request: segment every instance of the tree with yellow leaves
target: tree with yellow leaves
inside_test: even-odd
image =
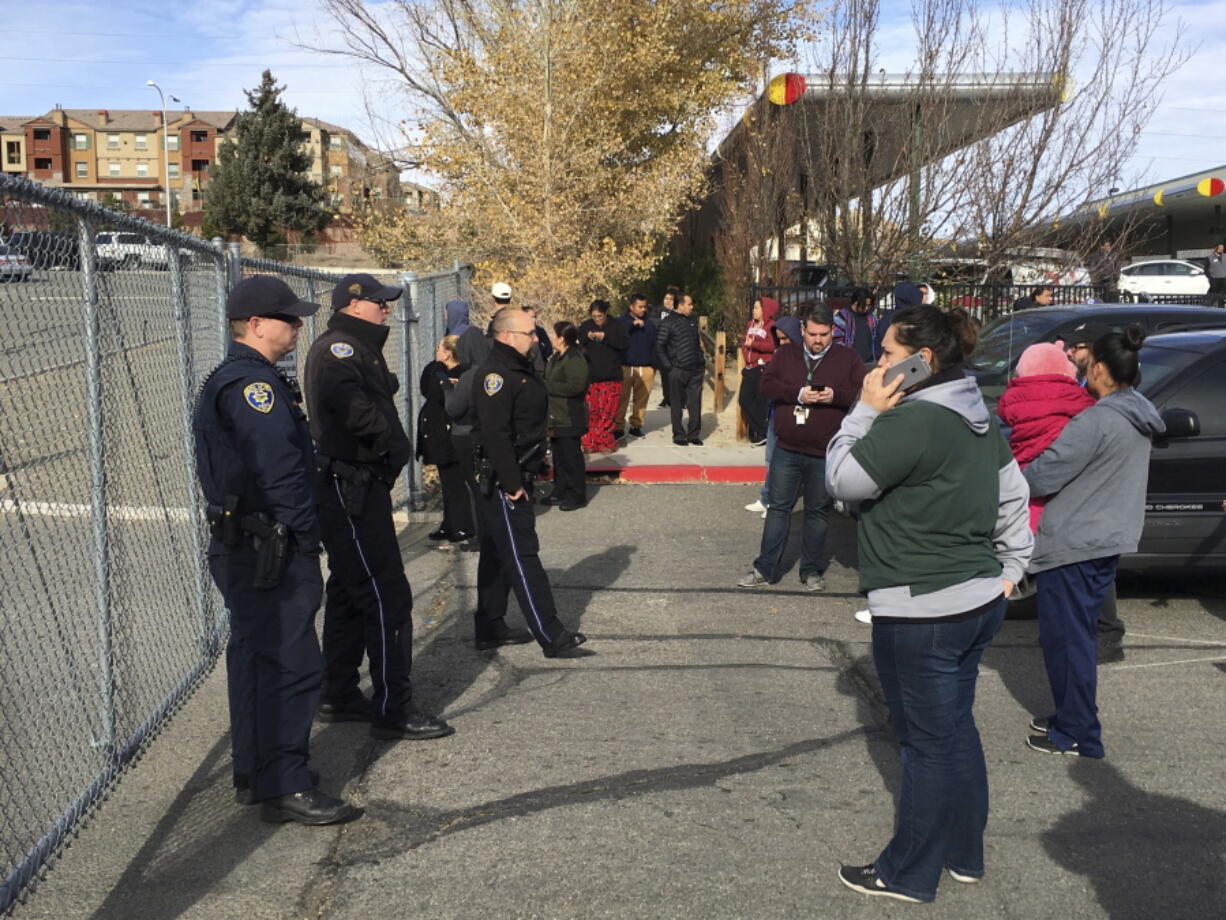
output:
[[[582,313],[589,298],[622,294],[622,287],[648,274],[680,214],[703,192],[709,143],[719,111],[750,87],[763,60],[788,55],[805,29],[806,0],[418,0],[370,7],[361,0],[324,0],[345,35],[343,53],[384,69],[420,113],[403,124],[417,161],[439,181],[440,209],[427,215],[383,217],[366,233],[406,247],[406,260],[448,263],[454,256],[475,262],[485,279],[510,279],[522,301],[561,308],[559,315]]]

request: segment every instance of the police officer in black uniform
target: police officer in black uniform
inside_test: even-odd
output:
[[[481,519],[478,576],[478,609],[475,615],[476,648],[491,649],[523,641],[522,631],[512,631],[505,623],[509,590],[513,590],[532,634],[549,658],[572,658],[595,654],[581,647],[587,638],[581,633],[568,631],[558,618],[549,582],[541,563],[532,502],[533,481],[543,464],[547,432],[548,396],[543,380],[537,375],[529,352],[536,341],[532,316],[522,310],[506,306],[495,314],[492,325],[494,346],[474,377],[472,398],[478,417],[472,435],[478,454],[478,508]]]
[[[226,654],[235,785],[241,802],[261,802],[263,821],[325,825],[347,820],[359,814],[351,805],[316,789],[317,776],[308,767],[310,730],[319,697],[322,661],[313,621],[322,593],[319,554],[319,532],[313,484],[314,450],[296,386],[282,377],[274,362],[294,349],[302,317],[314,314],[319,305],[300,301],[285,283],[273,276],[254,276],[235,285],[226,302],[232,337],[227,357],[205,380],[192,417],[198,475],[208,506],[212,535],[209,547],[209,568],[230,612],[231,632]]]
[[[413,452],[393,400],[400,383],[383,360],[382,349],[390,331],[384,322],[403,290],[384,285],[366,273],[344,276],[332,292],[333,317],[309,350],[304,375],[310,425],[320,453],[319,514],[329,563],[323,633],[325,665],[321,721],[370,721],[372,737],[387,740],[440,738],[454,731],[447,723],[418,709],[413,702],[410,677],[412,650],[412,598],[392,518],[391,488]],[[374,700],[365,699],[359,688],[359,671],[364,651],[369,661]]]

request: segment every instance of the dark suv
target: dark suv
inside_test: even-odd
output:
[[[1041,342],[1067,341],[1073,330],[1088,319],[1118,329],[1135,322],[1149,335],[1181,329],[1204,327],[1226,327],[1226,312],[1222,308],[1185,305],[1159,305],[1095,304],[1039,308],[1010,313],[988,324],[980,334],[978,346],[968,361],[968,366],[991,405],[1000,396],[1011,376],[1022,351],[1030,345]]]
[[[1139,389],[1152,401],[1167,425],[1167,434],[1156,440],[1151,454],[1145,524],[1137,553],[1121,558],[1121,568],[1132,570],[1169,569],[1220,574],[1226,562],[1226,417],[1226,316],[1220,329],[1157,335],[1147,340],[1140,353],[1142,378]]]

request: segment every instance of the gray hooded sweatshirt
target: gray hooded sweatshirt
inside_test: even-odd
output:
[[[862,402],[853,407],[827,449],[826,480],[829,494],[844,501],[865,503],[860,532],[862,590],[866,590],[872,616],[920,620],[941,618],[977,609],[1002,595],[1002,578],[1016,584],[1023,574],[1034,544],[1028,523],[1029,489],[998,430],[994,426],[975,381],[964,377],[933,384],[903,398],[898,407],[883,414]],[[957,420],[903,407],[925,402],[950,411],[972,435],[970,450],[957,435]],[[975,574],[963,577],[968,558]],[[967,476],[977,483],[972,500]],[[945,435],[922,426],[944,427]],[[995,501],[995,509],[982,506],[982,501]],[[876,422],[890,420],[873,432]]]
[[[1036,573],[1069,564],[1133,552],[1137,549],[1143,525],[1152,438],[1164,432],[1166,427],[1151,402],[1131,387],[1108,395],[1070,420],[1058,438],[1023,471],[1034,497],[1050,497],[1040,519],[1035,548],[1028,571]]]

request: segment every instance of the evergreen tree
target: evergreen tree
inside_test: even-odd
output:
[[[206,193],[205,212],[211,224],[229,234],[242,234],[265,251],[270,245],[284,241],[285,230],[313,232],[324,228],[331,216],[325,205],[325,188],[309,179],[311,159],[306,151],[301,119],[280,100],[284,87],[277,86],[270,71],[265,70],[259,88],[245,92],[250,109],[237,115],[232,138],[221,144]]]

